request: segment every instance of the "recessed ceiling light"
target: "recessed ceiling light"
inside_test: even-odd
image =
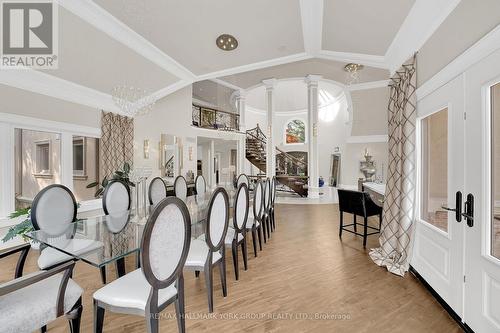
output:
[[[216,45],[222,50],[227,51],[231,51],[237,48],[238,47],[238,43],[237,39],[233,36],[228,34],[223,34],[216,38]]]

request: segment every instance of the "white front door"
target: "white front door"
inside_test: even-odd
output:
[[[417,142],[418,152],[418,184],[417,198],[419,202],[415,230],[415,241],[411,265],[432,287],[461,318],[463,311],[463,244],[464,230],[463,223],[456,222],[455,213],[446,209],[456,209],[456,195],[457,191],[463,192],[464,180],[464,150],[463,146],[464,134],[464,109],[463,78],[460,76],[418,102]]]
[[[476,332],[500,332],[500,172],[500,49],[472,67],[465,74],[465,90],[466,110],[465,133],[465,192],[474,196],[473,209],[474,220],[465,227],[465,295],[464,322]]]

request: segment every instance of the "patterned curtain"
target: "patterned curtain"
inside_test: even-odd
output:
[[[414,56],[411,60],[404,64],[391,80],[390,89],[391,89],[388,109],[389,153],[389,162],[382,225],[379,241],[381,247],[371,250],[370,255],[373,261],[380,266],[386,266],[389,272],[403,276],[408,271],[412,245],[416,181],[415,159],[416,131],[416,57]]]
[[[131,118],[108,112],[103,111],[101,121],[100,159],[100,176],[103,177],[109,175],[122,168],[124,163],[127,162],[132,166],[133,160],[133,149],[134,127],[133,117]]]

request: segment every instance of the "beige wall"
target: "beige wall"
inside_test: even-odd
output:
[[[42,119],[46,120],[63,122],[96,128],[100,128],[100,111],[96,109],[78,104],[73,103],[47,96],[16,88],[4,85],[0,85],[0,112],[5,113],[9,113]]]
[[[383,87],[381,88],[353,91],[351,92],[351,96],[353,108],[353,122],[351,135],[354,136],[379,135],[387,134],[387,110],[389,98],[389,87]]]
[[[151,113],[141,116],[135,117],[134,150],[134,166],[139,167],[148,166],[153,168],[153,176],[160,176],[158,148],[161,134],[168,134],[177,136],[181,138],[184,145],[183,156],[183,166],[181,173],[184,177],[190,169],[196,176],[196,164],[197,154],[196,135],[190,126],[191,122],[192,104],[192,92],[191,85],[160,100],[155,104],[154,109]],[[144,139],[149,139],[150,154],[149,159],[144,159],[143,148]],[[192,160],[189,160],[189,146],[192,146]],[[189,142],[186,138],[192,138],[195,142]]]
[[[388,156],[388,146],[386,142],[382,142],[378,143],[347,143],[341,157],[341,184],[349,186],[357,186],[357,182],[358,178],[363,178],[364,176],[360,170],[360,162],[364,160],[365,149],[368,149],[368,153],[373,156],[377,170],[376,175],[385,182],[387,178]]]
[[[419,50],[417,71],[418,87],[424,83],[472,45],[498,25],[500,22],[500,1],[496,0],[462,0],[460,3],[436,31]]]

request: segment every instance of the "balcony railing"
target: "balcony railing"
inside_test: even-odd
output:
[[[220,130],[233,131],[239,131],[239,115],[235,113],[209,108],[193,104],[192,107],[192,124],[197,127],[204,128]]]

